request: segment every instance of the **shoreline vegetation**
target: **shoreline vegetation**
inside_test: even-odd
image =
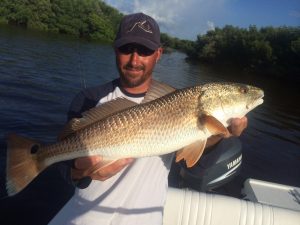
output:
[[[222,28],[216,28],[202,35],[198,35],[195,41],[187,40],[182,40],[164,33],[161,34],[161,40],[165,49],[170,52],[174,49],[186,53],[188,61],[204,63],[211,65],[233,66],[261,75],[267,75],[278,78],[296,81],[300,81],[300,26],[294,27],[282,26],[284,27],[263,27],[259,29],[254,25],[249,26],[249,28],[240,28],[229,25],[227,25]],[[110,43],[112,42],[117,31],[119,22],[124,15],[114,8],[99,0],[17,0],[13,1],[9,0],[0,0],[0,23],[5,24],[24,27],[29,29],[71,35],[81,39],[94,40]]]

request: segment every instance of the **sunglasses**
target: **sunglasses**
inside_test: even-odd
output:
[[[152,55],[155,51],[156,50],[152,50],[144,46],[135,44],[127,44],[118,48],[118,51],[122,54],[126,55],[131,54],[135,52],[140,56],[148,56]]]

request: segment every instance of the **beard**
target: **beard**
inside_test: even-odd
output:
[[[148,71],[148,73],[144,73],[140,76],[138,76],[130,74],[130,71],[122,72],[121,70],[119,71],[122,84],[126,87],[131,88],[137,87],[143,84],[151,75],[151,72],[153,71]],[[139,70],[144,71],[144,66],[140,66],[135,68],[133,68]],[[125,65],[125,69],[130,69],[131,67],[127,65],[126,67]]]

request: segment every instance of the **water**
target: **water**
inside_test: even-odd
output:
[[[4,138],[7,133],[15,132],[48,143],[54,141],[66,120],[66,113],[73,97],[84,87],[104,83],[119,76],[115,67],[114,54],[111,46],[101,44],[75,40],[68,37],[31,32],[17,28],[0,27],[0,170],[0,196],[5,196],[4,182],[5,160],[6,150]],[[243,145],[243,161],[241,174],[229,187],[238,192],[243,181],[250,177],[300,187],[300,108],[299,104],[300,94],[298,84],[284,82],[268,78],[259,77],[249,74],[245,74],[231,68],[213,68],[202,65],[187,63],[183,53],[175,52],[171,54],[164,54],[154,71],[154,77],[171,85],[178,88],[214,81],[231,81],[252,84],[263,88],[265,92],[264,104],[248,114],[249,126],[240,138]],[[9,205],[19,204],[21,197],[16,199]],[[30,197],[26,196],[25,200],[30,201]],[[45,201],[40,207],[47,205]],[[24,219],[30,213],[26,212]]]

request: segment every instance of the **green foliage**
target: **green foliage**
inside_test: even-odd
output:
[[[300,27],[280,27],[276,28],[272,27],[265,27],[257,30],[256,26],[250,26],[248,29],[244,29],[228,25],[221,29],[217,27],[214,31],[210,31],[203,35],[199,35],[194,45],[194,49],[188,50],[187,53],[189,57],[203,62],[216,63],[229,63],[239,65],[244,68],[249,68],[262,73],[266,73],[270,71],[277,73],[277,75],[291,75],[300,73]]]
[[[16,0],[12,1],[8,0],[0,0],[0,21],[35,29],[62,33],[74,35],[79,37],[83,37],[111,42],[113,39],[117,30],[119,23],[123,15],[113,8],[98,0]]]
[[[291,42],[291,49],[293,53],[295,53],[299,58],[300,56],[300,37],[297,38],[297,39]]]
[[[269,70],[276,73],[292,75],[300,73],[300,27],[266,27],[258,29],[253,25],[246,29],[236,27],[228,25],[223,28],[218,28],[203,35],[198,35],[196,41],[182,40],[170,36],[164,33],[161,34],[161,40],[164,48],[168,51],[175,49],[186,52],[189,58],[204,62],[215,63],[230,63],[262,72]],[[100,0],[0,0],[0,23],[6,23],[41,30],[60,33],[70,34],[79,37],[104,41],[108,42],[112,42],[117,31],[119,22],[123,16],[119,11],[107,5]]]
[[[194,43],[193,41],[185,40],[181,40],[177,38],[172,37],[165,33],[161,33],[161,42],[164,48],[171,49],[175,49],[180,50],[185,52],[190,51],[192,51],[194,48]]]

